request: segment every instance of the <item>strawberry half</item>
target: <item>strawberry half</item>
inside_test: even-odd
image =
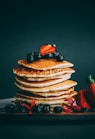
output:
[[[76,98],[76,103],[82,108],[86,108],[91,109],[91,107],[86,98],[85,95],[87,91],[88,90],[80,90],[77,95]]]
[[[45,44],[47,45],[43,45],[41,46],[39,51],[42,56],[43,56],[49,53],[53,53],[56,52],[56,46],[52,44],[53,45],[49,44]]]

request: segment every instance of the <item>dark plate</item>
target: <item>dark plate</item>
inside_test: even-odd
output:
[[[88,122],[95,122],[95,112],[91,112],[77,113],[79,112],[75,113],[69,113],[53,114],[54,113],[50,114],[32,114],[18,113],[14,113],[16,114],[10,113],[0,112],[0,123],[33,123],[31,124],[36,123],[62,123],[60,124],[68,123],[83,122],[81,123]]]
[[[49,113],[42,114],[44,113],[39,114],[35,114],[19,113],[7,113],[3,111],[6,104],[7,104],[14,100],[14,98],[9,98],[5,99],[1,99],[0,102],[0,123],[17,123],[15,124],[20,123],[29,123],[29,124],[33,123],[31,124],[35,123],[33,124],[38,123],[36,124],[41,123],[41,124],[43,123],[47,123],[47,124],[51,123],[55,124],[56,123],[64,124],[64,123],[68,124],[66,123],[74,123],[72,124],[79,122],[79,123],[90,122],[95,123],[95,112],[85,112],[77,113],[79,112],[74,113],[76,112],[72,113],[61,113],[57,114],[55,113],[47,114]]]

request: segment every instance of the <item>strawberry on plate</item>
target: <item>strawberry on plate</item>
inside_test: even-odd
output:
[[[76,97],[76,101],[77,105],[78,105],[82,108],[92,109],[91,108],[91,107],[86,98],[85,95],[87,92],[87,90],[80,90],[77,95]]]
[[[88,77],[90,83],[88,89],[87,88],[86,98],[92,107],[95,108],[95,83],[94,78],[93,80],[91,73]]]

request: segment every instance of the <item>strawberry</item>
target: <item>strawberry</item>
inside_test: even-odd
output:
[[[80,112],[81,111],[81,107],[78,105],[72,105],[71,108],[73,111],[74,112]]]
[[[63,108],[63,112],[69,113],[73,112],[71,108],[68,106],[64,105]]]
[[[53,53],[56,52],[56,47],[53,43],[52,45],[50,44],[46,44],[41,46],[39,51],[42,56],[43,56],[49,53]]]
[[[88,77],[90,83],[88,89],[87,90],[86,97],[91,106],[95,108],[95,83],[94,78],[93,80],[91,73]]]
[[[91,107],[87,100],[86,99],[85,95],[87,91],[88,90],[80,90],[77,95],[76,97],[76,101],[77,105],[78,105],[82,108],[86,108],[91,109]]]

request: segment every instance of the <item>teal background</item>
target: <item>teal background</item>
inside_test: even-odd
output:
[[[2,93],[0,93],[0,98],[13,97],[18,89],[14,86],[15,77],[12,72],[13,68],[17,66],[17,60],[26,58],[26,53],[33,51],[37,51],[42,44],[51,43],[55,43],[57,46],[57,50],[62,53],[65,57],[65,59],[73,63],[75,71],[77,72],[72,75],[72,79],[77,81],[78,85],[76,86],[76,90],[85,89],[88,85],[86,81],[87,76],[91,73],[95,78],[95,63],[94,65],[95,57],[95,20],[94,16],[95,14],[94,1],[86,1],[82,0],[74,1],[45,1],[41,0],[41,1],[37,0],[19,1],[13,0],[15,1],[1,1],[0,4],[0,44],[1,48],[0,53],[0,89]]]
[[[91,73],[95,79],[95,11],[94,0],[55,0],[57,1],[49,0],[30,0],[24,1],[18,0],[20,1],[14,0],[8,1],[2,0],[4,1],[0,1],[0,98],[4,98],[13,97],[18,89],[14,86],[15,77],[13,74],[12,69],[17,66],[17,60],[26,58],[26,53],[33,51],[37,51],[42,44],[51,43],[55,43],[59,52],[63,53],[66,59],[74,64],[74,69],[77,71],[72,75],[72,79],[78,82],[78,85],[76,86],[76,90],[87,88],[88,84],[86,81],[87,76]],[[76,121],[69,124],[63,123],[56,125],[56,123],[53,124],[49,123],[49,125],[45,124],[44,125],[36,123],[36,125],[28,124],[19,124],[17,121],[17,124],[9,123],[11,124],[0,124],[0,139],[9,138],[9,139],[18,138],[23,139],[29,138],[33,139],[37,138],[46,139],[52,139],[50,138],[58,139],[62,138],[63,139],[80,139],[84,138],[88,139],[92,139],[94,135],[95,127],[95,122],[87,123],[83,123],[77,124]]]

